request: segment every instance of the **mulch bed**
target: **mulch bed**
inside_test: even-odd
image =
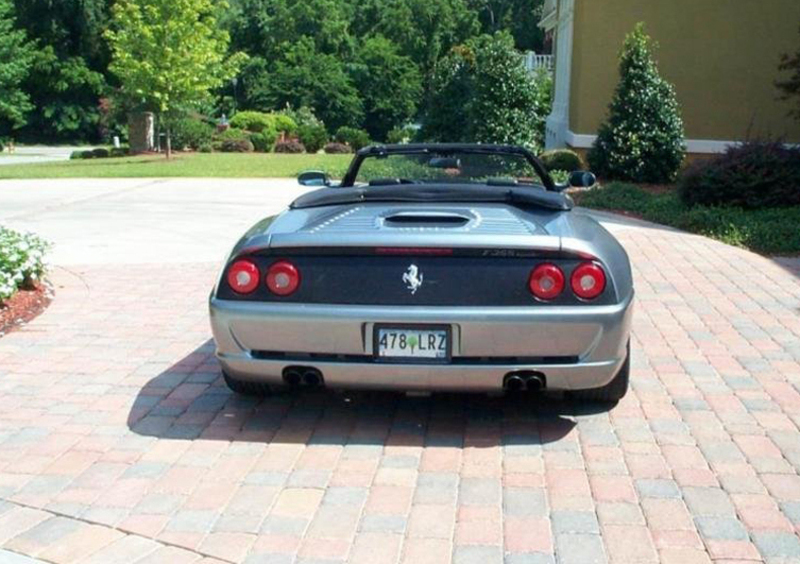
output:
[[[25,289],[18,291],[15,295],[0,306],[0,337],[32,320],[44,311],[51,302],[53,295],[52,289],[44,284],[38,284],[32,289]]]

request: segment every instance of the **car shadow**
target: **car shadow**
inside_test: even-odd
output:
[[[128,415],[127,425],[134,433],[144,436],[168,439],[258,442],[291,442],[307,444],[375,444],[391,435],[391,445],[460,446],[490,447],[499,445],[544,444],[560,441],[576,426],[575,418],[605,412],[610,404],[567,401],[555,394],[496,396],[473,394],[434,394],[430,396],[409,396],[401,393],[381,392],[316,390],[277,394],[263,398],[242,396],[233,393],[225,386],[214,352],[213,342],[209,340],[176,364],[151,379],[140,389]]]

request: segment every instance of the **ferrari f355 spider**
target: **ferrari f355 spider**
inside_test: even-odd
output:
[[[585,400],[616,401],[628,390],[630,358],[629,337],[634,293],[629,258],[617,240],[587,213],[573,209],[573,203],[534,155],[522,147],[455,144],[406,144],[369,147],[358,151],[342,181],[334,182],[321,172],[302,173],[299,183],[316,189],[297,198],[286,211],[258,222],[235,245],[210,296],[211,325],[226,383],[236,392],[262,394],[281,387],[315,387],[381,389],[414,392],[446,391],[475,392],[561,390]],[[576,172],[569,178],[573,187],[595,183],[592,173]]]

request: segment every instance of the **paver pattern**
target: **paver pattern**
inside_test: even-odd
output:
[[[166,562],[490,564],[694,563],[800,563],[800,271],[797,260],[775,261],[699,237],[646,225],[615,228],[632,259],[637,293],[633,339],[632,392],[615,407],[543,399],[440,395],[421,399],[381,393],[316,393],[256,400],[234,396],[222,384],[207,323],[206,299],[219,265],[209,262],[113,263],[55,268],[56,300],[47,312],[25,328],[0,338],[0,562],[11,553],[52,562]]]

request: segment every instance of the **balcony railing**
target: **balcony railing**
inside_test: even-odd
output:
[[[537,54],[531,51],[530,51],[525,54],[525,67],[530,71],[535,71],[539,69],[544,68],[552,72],[554,65],[554,59],[553,55],[549,55]]]

